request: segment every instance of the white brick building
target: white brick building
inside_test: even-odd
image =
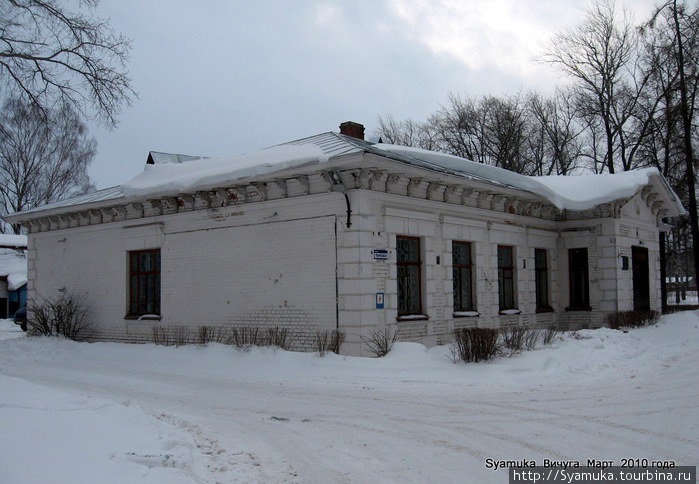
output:
[[[368,354],[359,336],[383,327],[397,332],[400,339],[436,344],[447,340],[454,327],[520,324],[589,327],[603,325],[607,313],[637,309],[660,309],[658,234],[663,218],[680,215],[684,210],[662,175],[653,170],[624,174],[575,178],[576,193],[589,186],[589,196],[576,199],[555,186],[560,180],[535,179],[444,155],[364,142],[362,125],[343,123],[342,129],[349,134],[325,133],[236,159],[215,160],[159,155],[149,157],[150,170],[125,185],[5,217],[9,223],[22,223],[29,231],[29,297],[56,297],[63,293],[85,293],[91,305],[97,340],[148,341],[155,327],[235,325],[258,327],[287,327],[295,349],[312,349],[316,332],[337,329],[347,334],[342,354]]]

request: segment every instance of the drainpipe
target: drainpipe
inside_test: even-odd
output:
[[[330,180],[332,184],[332,190],[343,194],[345,198],[346,204],[346,212],[347,216],[346,227],[349,228],[351,227],[351,214],[352,212],[349,199],[347,192],[347,189],[339,173],[335,171],[332,171],[328,173]]]

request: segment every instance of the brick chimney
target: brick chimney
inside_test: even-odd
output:
[[[340,124],[340,134],[349,136],[364,140],[364,131],[365,129],[363,125],[352,121],[348,121]]]

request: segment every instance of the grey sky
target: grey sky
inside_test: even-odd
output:
[[[365,124],[368,133],[374,130],[379,114],[420,120],[444,103],[448,93],[504,95],[533,89],[550,93],[559,75],[549,67],[533,63],[543,43],[556,31],[570,26],[583,17],[584,6],[573,0],[378,0],[371,1],[259,0],[254,1],[192,0],[102,1],[96,14],[111,19],[111,25],[134,40],[129,69],[140,98],[122,112],[119,126],[111,132],[93,125],[92,132],[100,145],[90,172],[99,189],[123,183],[141,171],[149,150],[212,156],[235,155],[304,136],[337,129],[340,122],[351,120]],[[628,0],[619,3],[641,20],[649,15],[653,0]]]

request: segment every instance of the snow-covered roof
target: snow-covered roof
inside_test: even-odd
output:
[[[296,145],[286,144],[235,157],[223,158],[200,159],[178,164],[147,165],[142,173],[133,178],[122,186],[125,196],[129,198],[163,196],[215,188],[229,185],[239,179],[270,173],[288,168],[327,161],[329,157],[317,145],[306,143]]]
[[[63,208],[78,206],[78,205],[87,207],[93,204],[99,204],[102,202],[124,198],[124,194],[121,186],[115,186],[68,199],[54,202],[17,213],[23,215]]]
[[[529,177],[496,167],[482,164],[448,154],[395,145],[370,142],[332,132],[327,132],[278,145],[251,153],[232,157],[181,159],[176,157],[189,155],[171,155],[155,152],[150,153],[171,156],[171,161],[165,163],[166,156],[160,162],[146,165],[144,171],[120,186],[22,212],[20,215],[72,206],[82,205],[81,209],[104,205],[105,201],[140,200],[234,185],[244,179],[269,175],[286,170],[326,162],[346,155],[368,153],[416,167],[449,175],[462,177],[493,185],[524,191],[541,197],[560,209],[585,210],[600,204],[631,197],[644,186],[653,185],[673,207],[671,213],[685,213],[681,204],[663,176],[655,169],[636,170],[613,175],[590,175],[558,177]]]
[[[27,283],[27,261],[26,256],[23,251],[12,249],[3,249],[0,249],[0,277],[7,278],[8,290],[12,291],[17,289]]]
[[[328,132],[284,143],[277,146],[293,146],[309,144],[316,146],[329,158],[362,152],[371,148],[372,143],[362,140],[332,132]]]
[[[651,183],[651,177],[663,178],[656,168],[641,169],[615,174],[597,174],[566,176],[551,176],[533,177],[523,175],[497,167],[476,162],[452,155],[417,148],[388,144],[373,144],[370,151],[383,151],[399,155],[411,163],[430,169],[435,169],[489,183],[513,188],[540,195],[560,209],[575,210],[587,210],[604,203],[631,197],[641,188]],[[680,202],[676,200],[680,207]]]
[[[596,205],[612,201],[631,197],[643,187],[650,184],[653,176],[660,177],[660,172],[655,168],[646,168],[612,174],[592,174],[572,176],[554,176],[532,177],[533,180],[543,185],[558,197],[563,208],[574,209],[582,209],[591,208]],[[676,201],[681,207],[681,202]]]
[[[5,248],[27,248],[27,235],[5,234],[0,234],[0,247]]]

